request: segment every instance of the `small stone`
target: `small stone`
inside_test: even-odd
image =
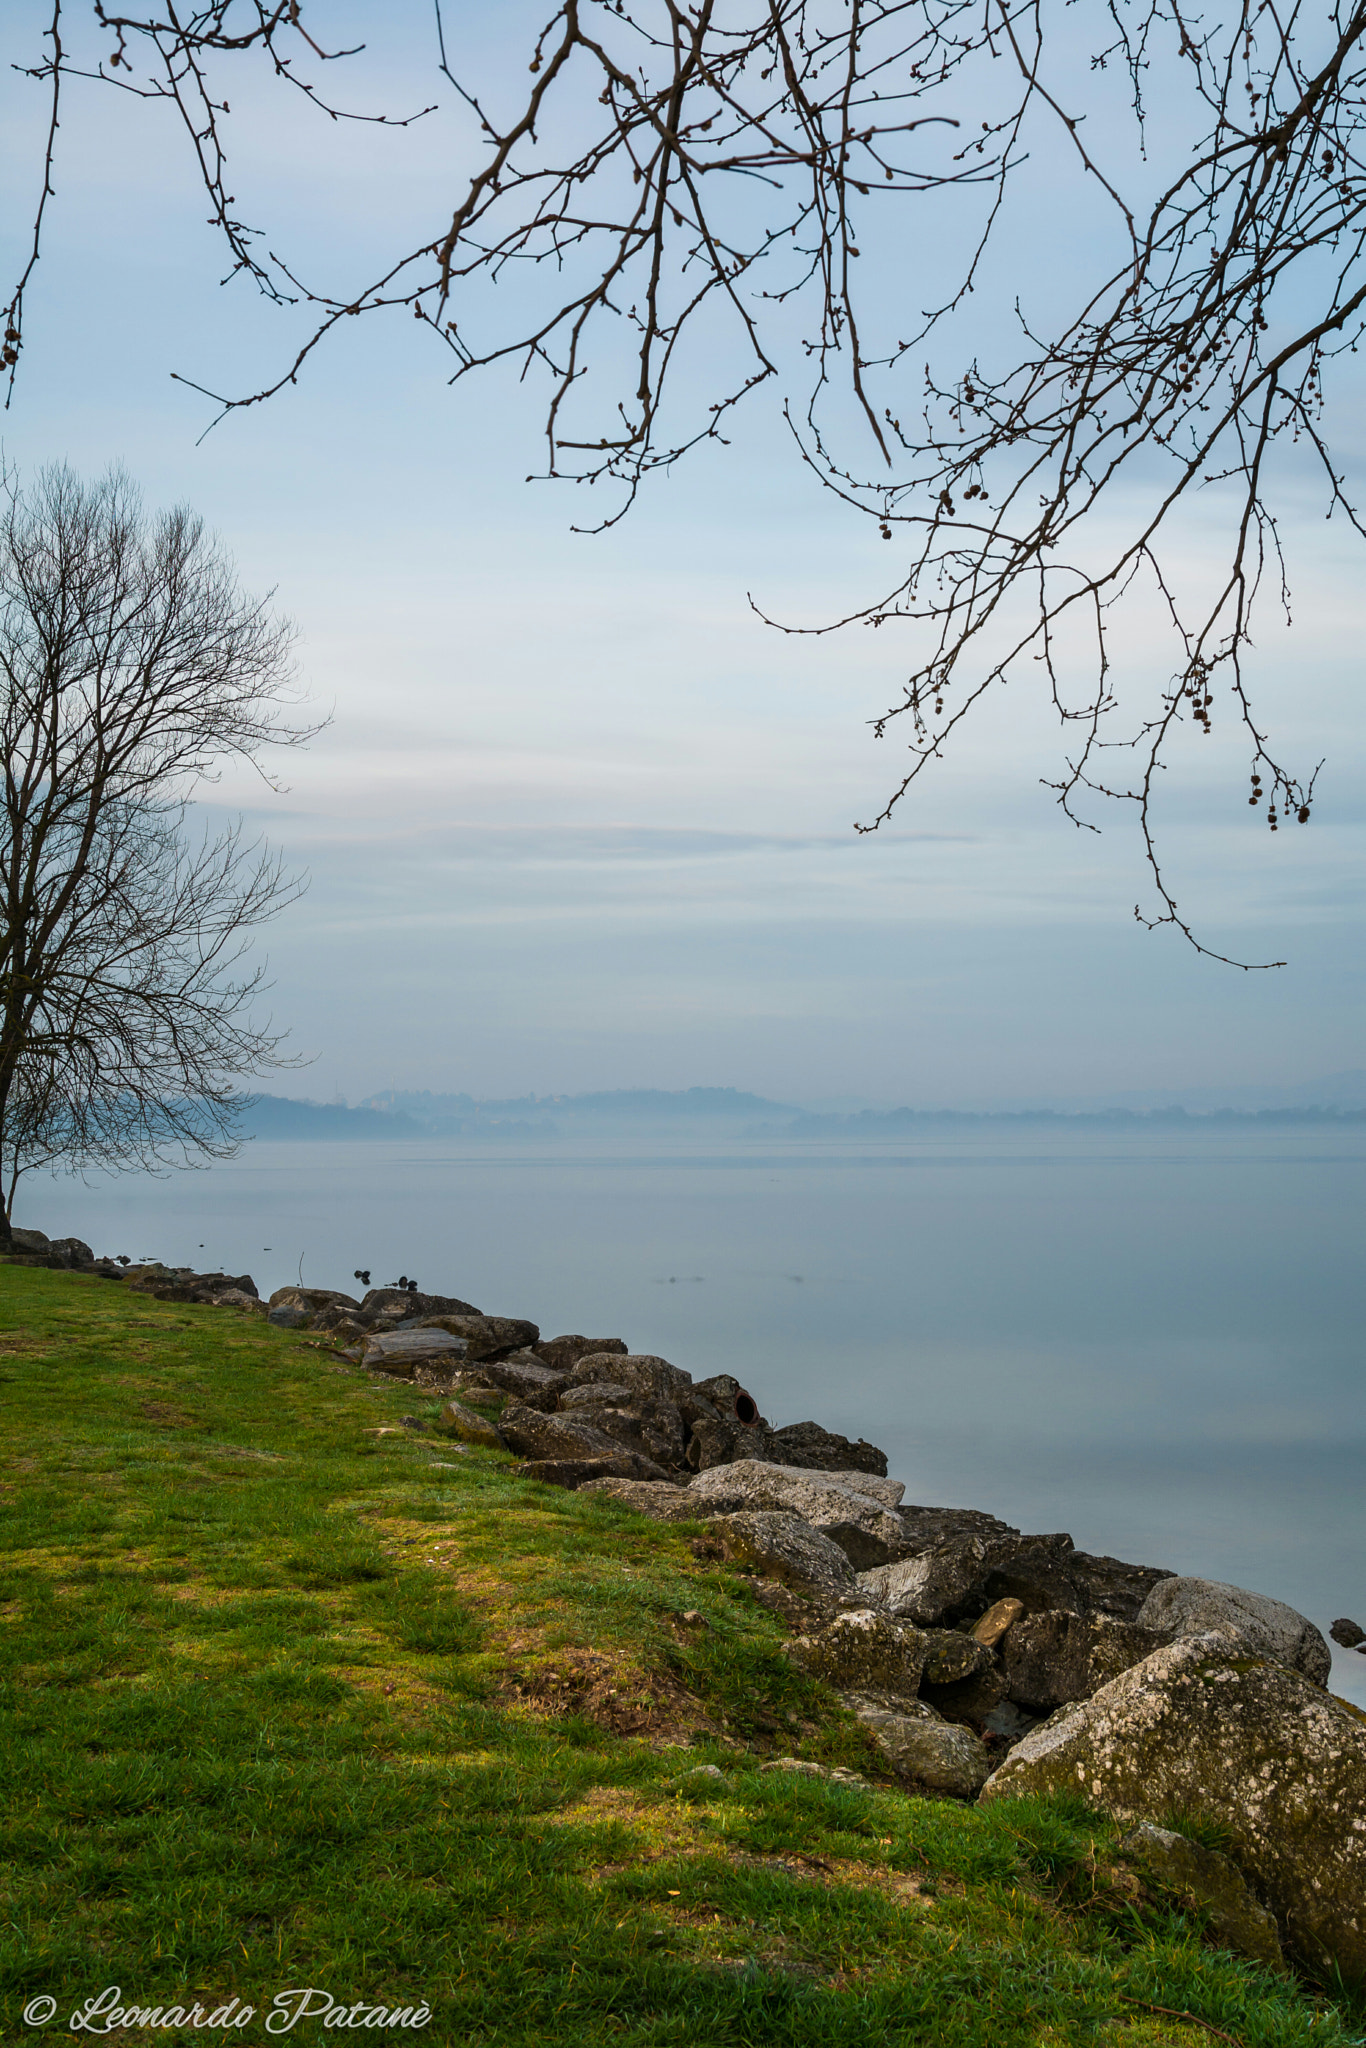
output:
[[[789,1756],[770,1760],[759,1767],[761,1774],[776,1771],[825,1780],[845,1786],[871,1790],[871,1783],[865,1776],[843,1767],[828,1767],[812,1761]]]
[[[973,1638],[982,1646],[991,1647],[997,1644],[1010,1626],[1024,1612],[1023,1603],[1015,1599],[1007,1598],[998,1601],[980,1618],[971,1631]]]
[[[1333,1641],[1343,1647],[1356,1649],[1366,1645],[1366,1631],[1356,1622],[1347,1618],[1339,1618],[1332,1623],[1329,1633]]]
[[[703,1764],[683,1773],[679,1781],[680,1787],[684,1789],[704,1790],[726,1785],[728,1781],[724,1772],[715,1764]]]
[[[438,1426],[443,1432],[462,1441],[497,1450],[506,1450],[506,1443],[494,1423],[453,1399],[445,1404],[440,1414]]]
[[[291,1303],[282,1303],[268,1311],[267,1320],[274,1327],[291,1330],[304,1327],[311,1321],[308,1311]]]

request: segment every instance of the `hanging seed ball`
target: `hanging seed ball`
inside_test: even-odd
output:
[[[1308,823],[1310,814],[1309,805],[1302,805],[1297,814],[1298,820],[1301,824]]]

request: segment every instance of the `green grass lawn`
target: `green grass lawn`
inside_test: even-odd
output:
[[[1337,2048],[1362,2037],[1362,2010],[1211,1948],[1197,1924],[1113,1862],[1114,1826],[1082,1808],[1022,1802],[977,1809],[759,1768],[768,1757],[798,1755],[879,1775],[861,1729],[781,1655],[784,1624],[743,1576],[709,1560],[701,1534],[513,1478],[510,1460],[396,1426],[406,1413],[433,1420],[440,1404],[403,1385],[377,1384],[314,1343],[229,1311],[160,1303],[95,1278],[0,1267],[0,1473],[4,1928],[0,2042],[42,2038],[22,2016],[33,2000],[56,2000],[49,2036],[110,1985],[136,2008],[255,2006],[240,2028],[132,2025],[117,2040],[265,2042],[275,1994],[313,1988],[346,2008],[429,2009],[427,2023],[382,2037],[477,2044],[651,2043],[661,2048],[1118,2043]],[[283,2038],[339,2039],[317,2011]],[[719,1765],[723,1781],[683,1782],[699,1764]]]

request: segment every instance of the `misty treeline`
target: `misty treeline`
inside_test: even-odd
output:
[[[24,488],[12,474],[0,486],[0,719],[5,773],[0,833],[0,1243],[9,1243],[15,1181],[32,1166],[138,1166],[231,1150],[241,1080],[282,1063],[279,1037],[256,1015],[263,973],[245,957],[253,932],[297,896],[299,884],[236,824],[195,832],[188,806],[225,760],[261,764],[264,749],[298,744],[311,730],[293,716],[289,627],[238,587],[231,564],[198,519],[182,509],[149,516],[128,478],[115,471],[93,485],[56,466]]]
[[[17,372],[61,125],[90,118],[90,80],[181,127],[186,178],[200,180],[235,277],[304,321],[262,385],[212,394],[229,415],[295,383],[344,321],[400,313],[436,346],[455,384],[503,366],[543,414],[545,475],[593,485],[591,526],[618,520],[650,476],[732,433],[742,406],[773,393],[808,471],[894,544],[887,575],[837,623],[902,624],[913,650],[904,690],[871,721],[909,749],[873,830],[1007,680],[1045,681],[1065,732],[1056,799],[1079,826],[1093,826],[1099,797],[1116,798],[1138,822],[1154,894],[1145,921],[1191,931],[1168,886],[1155,841],[1158,778],[1182,736],[1230,719],[1247,741],[1243,803],[1270,829],[1310,820],[1314,771],[1284,762],[1254,710],[1247,657],[1258,590],[1289,607],[1277,517],[1318,478],[1317,508],[1360,531],[1331,431],[1327,384],[1358,342],[1363,301],[1362,4],[1257,0],[582,0],[486,8],[440,0],[381,10],[270,0],[119,10],[53,1],[42,46],[16,55],[48,104],[31,256],[8,306],[4,361]],[[229,110],[290,127],[301,157],[313,123],[454,124],[418,240],[394,240],[370,274],[320,275],[315,244],[291,252],[288,226]],[[405,61],[412,65],[411,99],[394,100]]]

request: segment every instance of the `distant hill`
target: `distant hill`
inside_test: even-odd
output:
[[[252,1098],[244,1110],[238,1127],[243,1136],[250,1139],[384,1139],[421,1137],[425,1134],[421,1126],[405,1115],[263,1095]]]
[[[558,1125],[580,1122],[743,1121],[759,1116],[793,1116],[802,1113],[795,1107],[732,1088],[698,1087],[680,1091],[624,1090],[562,1095],[479,1100],[469,1095],[391,1090],[366,1098],[365,1109],[407,1117],[436,1135],[471,1135],[498,1132],[505,1135],[553,1135]]]

